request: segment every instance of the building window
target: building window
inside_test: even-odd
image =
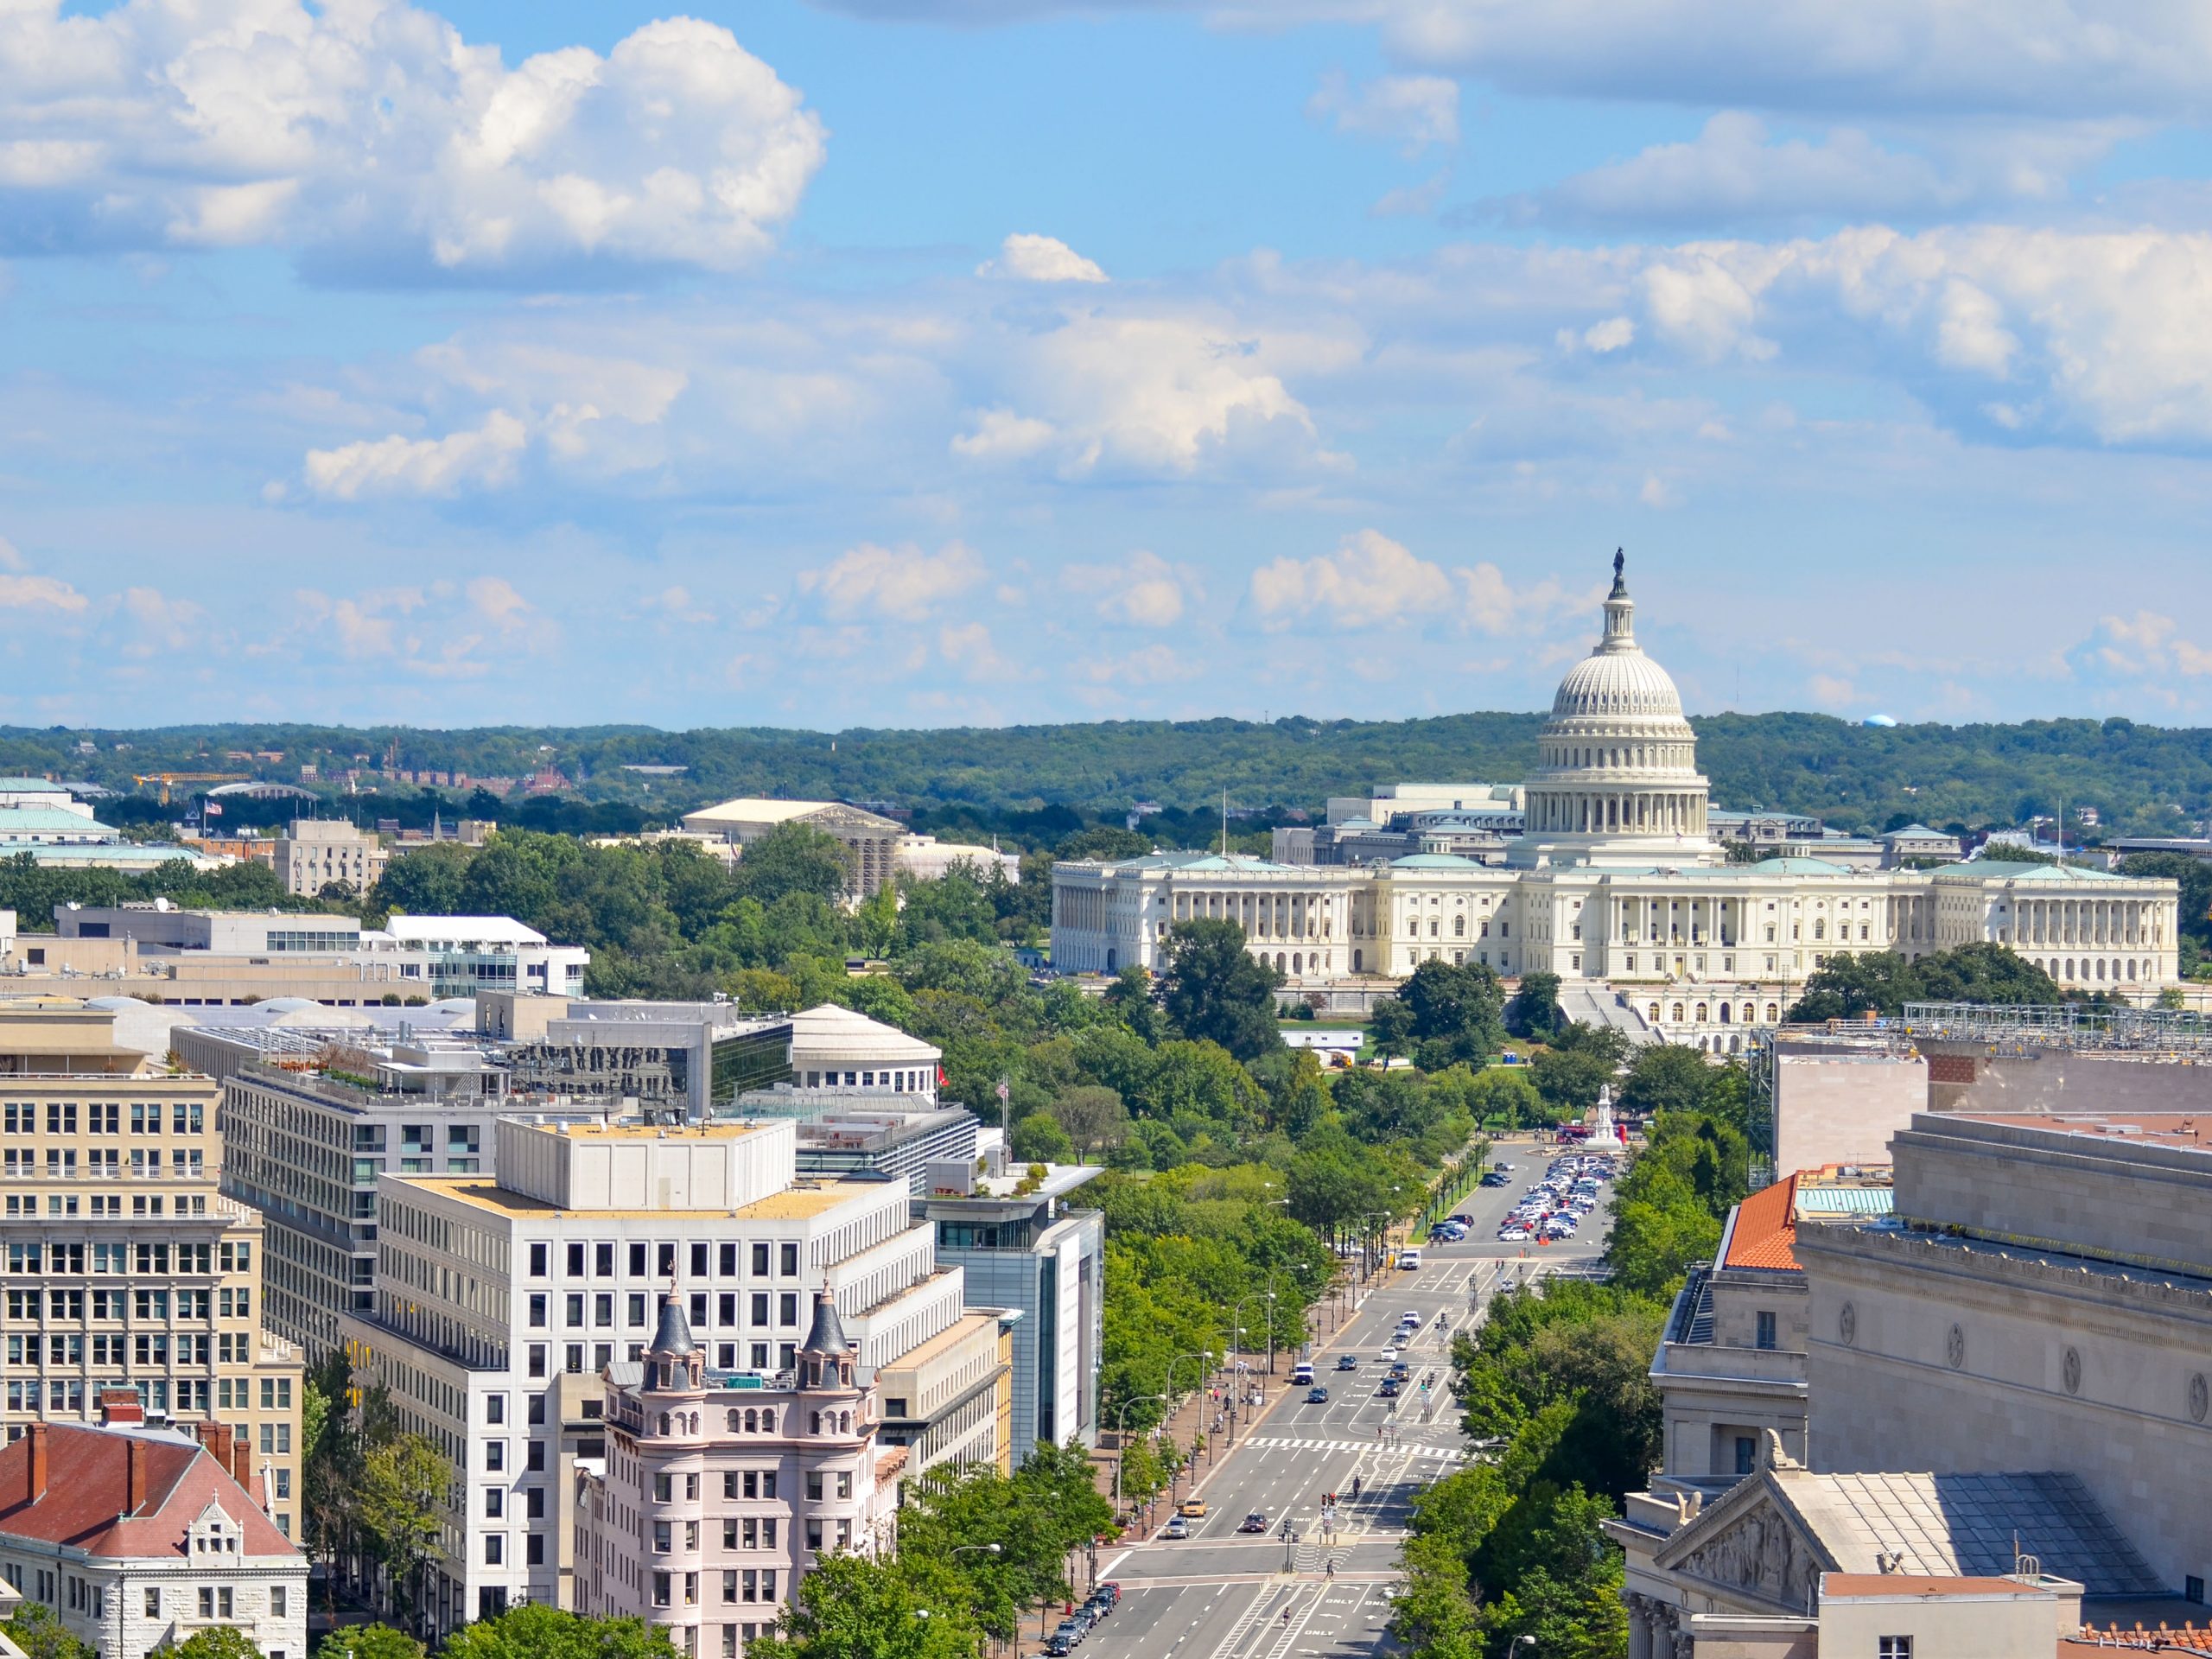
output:
[[[2186,1575],[2184,1580],[2184,1599],[2194,1604],[2202,1604],[2204,1600],[2204,1580],[2199,1575]]]
[[[161,1616],[161,1590],[157,1587],[147,1587],[143,1593],[143,1615],[149,1618],[158,1619]]]
[[[1735,1472],[1738,1477],[1751,1475],[1756,1468],[1757,1440],[1752,1436],[1738,1436],[1734,1438]]]
[[[271,1586],[270,1605],[271,1617],[277,1618],[286,1618],[288,1614],[288,1591],[284,1586]]]
[[[1913,1637],[1909,1635],[1884,1636],[1878,1638],[1878,1659],[1913,1659]]]
[[[1777,1348],[1777,1315],[1772,1311],[1759,1311],[1756,1317],[1756,1346],[1762,1350],[1773,1350]]]

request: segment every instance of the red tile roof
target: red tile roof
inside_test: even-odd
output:
[[[1794,1174],[1742,1200],[1732,1222],[1721,1267],[1794,1270],[1799,1268],[1792,1249],[1795,1237],[1794,1205],[1797,1176]]]
[[[2115,1624],[2107,1627],[2088,1624],[2078,1637],[2063,1639],[2057,1646],[2058,1659],[2092,1659],[2092,1656],[2109,1656],[2132,1651],[2196,1652],[2212,1653],[2212,1624],[2172,1627],[2162,1621],[2155,1630],[2146,1630],[2141,1621],[2135,1621],[2132,1630]]]
[[[37,1425],[0,1451],[0,1533],[79,1548],[91,1555],[142,1559],[188,1554],[188,1528],[214,1503],[241,1529],[243,1557],[296,1557],[297,1552],[228,1471],[202,1445],[168,1433],[57,1423]],[[143,1497],[134,1510],[128,1501],[130,1452],[134,1443],[142,1448]],[[46,1465],[43,1493],[33,1497],[30,1486],[34,1446],[42,1428]]]

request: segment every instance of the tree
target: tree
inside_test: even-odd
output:
[[[1020,1162],[1073,1163],[1076,1151],[1068,1135],[1052,1113],[1040,1111],[1026,1116],[1014,1125],[1008,1140],[1008,1149],[1013,1158]]]
[[[1060,842],[1054,851],[1058,861],[1116,861],[1144,856],[1154,849],[1152,836],[1116,826],[1101,826],[1073,833]]]
[[[362,1461],[359,1519],[396,1592],[417,1618],[421,1611],[418,1577],[442,1536],[443,1501],[452,1474],[443,1457],[426,1438],[417,1434],[404,1434],[372,1446]]]
[[[1612,1083],[1616,1065],[1592,1047],[1552,1048],[1536,1055],[1529,1065],[1529,1078],[1538,1095],[1555,1114],[1577,1116],[1595,1103],[1601,1090]]]
[[[204,1627],[167,1652],[175,1659],[263,1659],[261,1649],[244,1630],[235,1625],[220,1624]]]
[[[99,1659],[97,1649],[68,1630],[55,1611],[45,1603],[25,1600],[16,1613],[0,1628],[29,1659]]]
[[[882,1560],[845,1552],[825,1553],[799,1581],[797,1595],[784,1609],[772,1634],[747,1643],[748,1659],[951,1659],[973,1653],[978,1636],[957,1600],[928,1605],[898,1560]]]
[[[1250,1060],[1281,1045],[1272,997],[1281,976],[1250,955],[1242,927],[1226,919],[1195,918],[1173,925],[1165,942],[1159,995],[1164,1012],[1185,1038],[1214,1041],[1240,1060]]]
[[[1064,1090],[1055,1097],[1050,1111],[1066,1135],[1078,1157],[1087,1161],[1094,1150],[1117,1145],[1128,1130],[1128,1115],[1119,1095],[1111,1089],[1095,1086],[1079,1086]]]
[[[1385,1060],[1404,1055],[1412,1046],[1417,1018],[1411,1006],[1397,996],[1379,999],[1374,1003],[1370,1017],[1370,1032],[1376,1053]]]
[[[1479,1065],[1496,1054],[1503,1041],[1503,988],[1496,972],[1485,965],[1450,963],[1434,960],[1421,963],[1397,994],[1413,1012],[1413,1033],[1419,1041],[1419,1060],[1424,1070],[1439,1071],[1462,1060]]]
[[[1624,1109],[1639,1115],[1675,1110],[1703,1109],[1719,1069],[1709,1062],[1703,1052],[1688,1045],[1664,1043],[1645,1046],[1637,1054],[1619,1094]]]
[[[795,820],[777,825],[767,835],[746,847],[737,871],[739,890],[766,906],[790,893],[802,893],[835,903],[842,899],[851,884],[852,850],[826,833]]]
[[[337,1627],[325,1636],[316,1650],[316,1659],[425,1659],[425,1645],[411,1635],[385,1624]]]
[[[2040,967],[2002,944],[1978,943],[1954,947],[1910,963],[1895,952],[1834,956],[1808,979],[1802,998],[1788,1011],[1789,1021],[1806,1022],[1901,1015],[1907,1002],[1916,1001],[1955,1001],[1990,1004],[2056,1004],[2063,999],[2058,986]]]
[[[1518,990],[1503,1012],[1507,1030],[1514,1036],[1545,1042],[1568,1021],[1559,1002],[1560,976],[1554,973],[1539,970],[1524,974]]]
[[[438,1659],[674,1659],[677,1652],[667,1627],[653,1626],[637,1618],[591,1618],[540,1604],[524,1604],[496,1617],[463,1625],[446,1639]]]

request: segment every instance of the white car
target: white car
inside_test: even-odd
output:
[[[1500,1242],[1510,1243],[1527,1242],[1530,1237],[1529,1230],[1524,1226],[1515,1225],[1503,1229],[1497,1236]]]

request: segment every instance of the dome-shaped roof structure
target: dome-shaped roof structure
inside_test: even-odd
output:
[[[1633,633],[1634,604],[1625,586],[1624,556],[1616,554],[1613,585],[1605,601],[1601,637],[1590,655],[1572,666],[1559,685],[1549,717],[1538,737],[1538,766],[1527,778],[1523,832],[1508,853],[1510,863],[1645,862],[1655,857],[1701,863],[1718,860],[1707,823],[1708,785],[1695,766],[1695,738],[1672,677],[1643,652]]]
[[[1682,709],[1678,690],[1667,671],[1639,649],[1630,636],[1624,649],[1616,647],[1611,639],[1570,670],[1557,689],[1552,709],[1552,719],[1632,716],[1681,719]]]

